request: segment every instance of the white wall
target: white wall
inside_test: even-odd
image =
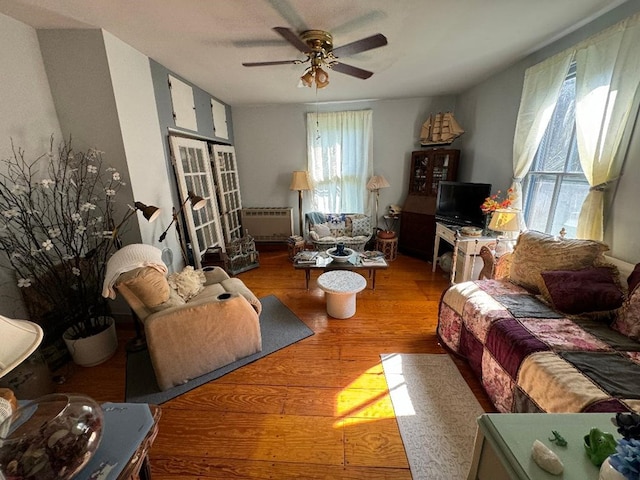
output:
[[[492,183],[494,191],[507,189],[511,185],[513,140],[525,69],[561,51],[640,10],[640,0],[631,0],[582,28],[499,73],[465,92],[458,97],[457,117],[468,131],[461,139],[462,151],[466,160],[461,165],[461,179],[471,181],[486,181]],[[613,200],[608,206],[605,221],[605,241],[611,248],[610,255],[635,264],[640,261],[640,255],[636,246],[640,233],[640,223],[637,219],[637,187],[640,183],[640,128],[636,125],[632,135],[624,171]]]
[[[243,206],[248,207],[284,207],[289,206],[294,208],[294,228],[297,232],[297,192],[289,190],[292,171],[307,169],[306,112],[316,112],[316,104],[291,104],[289,105],[241,106],[232,108],[233,124]],[[318,111],[331,111],[373,109],[373,149],[374,173],[384,175],[392,187],[380,190],[380,216],[390,203],[403,205],[408,187],[410,152],[420,149],[419,142],[420,127],[430,113],[455,109],[455,97],[444,97],[335,103],[318,105]],[[308,211],[307,200],[302,210]]]
[[[33,159],[48,151],[50,136],[61,139],[61,131],[42,61],[37,35],[34,29],[0,13],[0,158],[5,159],[11,156],[11,142],[25,150],[26,157]],[[26,318],[27,314],[23,304],[11,270],[0,267],[0,314],[15,318]]]
[[[170,249],[173,255],[173,271],[181,270],[183,266],[179,243],[175,235],[168,235],[164,243],[158,241],[160,236],[171,221],[173,204],[170,183],[172,179],[168,177],[165,154],[154,93],[149,61],[147,57],[104,30],[103,35],[121,132],[131,185],[136,201],[162,208],[162,214],[155,222],[149,223],[138,213],[139,224],[142,243]]]

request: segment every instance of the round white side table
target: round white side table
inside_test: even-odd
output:
[[[338,319],[344,319],[349,318],[355,314],[356,310],[356,294],[366,288],[367,282],[363,276],[351,271],[341,270],[335,270],[324,273],[317,278],[318,285],[326,294],[327,313],[331,316]]]

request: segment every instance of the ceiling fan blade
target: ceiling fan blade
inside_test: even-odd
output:
[[[387,45],[387,38],[382,34],[377,34],[339,47],[333,49],[333,55],[338,58],[352,55],[372,49],[378,48]]]
[[[338,72],[356,77],[362,79],[366,79],[372,76],[374,73],[360,68],[345,64],[336,62],[336,63],[332,64],[331,69]]]
[[[303,53],[308,53],[310,50],[309,46],[299,38],[299,36],[291,30],[285,27],[275,27],[272,29],[281,35],[281,36],[296,48]]]
[[[285,60],[281,61],[277,61],[259,62],[245,62],[241,65],[248,67],[263,66],[277,65],[290,64],[296,64],[303,63],[299,60]]]

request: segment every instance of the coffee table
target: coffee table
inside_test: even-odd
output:
[[[357,253],[351,256],[347,262],[336,262],[322,252],[316,258],[314,263],[294,263],[293,265],[295,270],[304,270],[305,274],[306,289],[308,290],[311,273],[314,270],[319,270],[323,272],[334,270],[347,270],[351,271],[368,270],[368,276],[371,280],[371,288],[375,291],[376,279],[376,274],[377,270],[383,270],[388,268],[388,262],[383,258],[379,258],[375,263],[363,262],[361,257]]]

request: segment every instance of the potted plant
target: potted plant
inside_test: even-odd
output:
[[[0,163],[0,250],[5,254],[16,275],[17,285],[21,288],[31,319],[42,326],[50,344],[64,338],[75,361],[86,366],[104,361],[112,355],[117,347],[114,319],[109,316],[108,305],[101,292],[107,260],[113,250],[116,238],[115,203],[119,190],[125,185],[118,170],[103,166],[102,152],[92,149],[85,152],[74,151],[70,140],[62,143],[56,151],[53,136],[50,142],[50,151],[32,160],[26,158],[24,150],[12,144],[12,156]],[[98,354],[95,358],[77,357],[81,341],[97,334],[107,338],[107,347],[98,347],[92,343],[89,348]],[[132,215],[128,212],[118,226]]]

